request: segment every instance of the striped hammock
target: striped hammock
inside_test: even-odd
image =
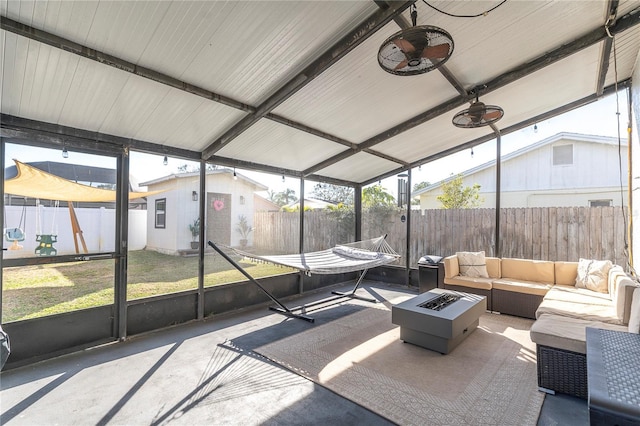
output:
[[[258,255],[233,248],[233,251],[242,256],[259,261],[263,261],[300,270],[308,275],[315,274],[333,274],[365,270],[393,262],[401,257],[394,251],[385,240],[386,235],[380,237],[336,246],[330,249],[314,252],[297,254],[277,255]]]

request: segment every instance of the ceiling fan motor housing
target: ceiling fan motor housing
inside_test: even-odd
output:
[[[391,74],[403,76],[420,74],[428,72],[444,64],[450,57],[453,52],[454,44],[451,35],[444,30],[437,27],[424,25],[412,27],[398,32],[387,39],[381,46],[378,53],[378,62],[383,69]]]

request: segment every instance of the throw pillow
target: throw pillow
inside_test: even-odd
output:
[[[604,293],[608,293],[608,275],[609,271],[612,266],[612,262],[608,260],[601,261],[579,258],[575,287],[588,289],[594,291]]]
[[[489,278],[486,266],[485,254],[484,250],[479,252],[457,252],[456,255],[458,260],[460,275],[463,276],[475,278]]]
[[[631,305],[631,309],[628,327],[628,331],[631,333],[640,333],[640,288],[636,288],[634,291]]]
[[[381,257],[381,253],[371,251],[367,250],[338,245],[333,248],[333,252],[339,255],[362,260],[372,260],[377,259]]]

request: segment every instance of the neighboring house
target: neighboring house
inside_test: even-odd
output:
[[[336,203],[329,202],[313,198],[304,198],[304,206],[305,210],[325,209],[329,206],[335,206]],[[283,206],[281,210],[294,211],[300,208],[300,203],[301,202],[297,201],[284,206]]]
[[[619,153],[618,138],[570,133],[560,133],[503,156],[501,162],[500,206],[504,208],[519,207],[617,206],[621,205],[621,198],[626,202],[628,195],[627,177],[628,173],[627,152],[627,139],[621,139],[621,153]],[[494,207],[496,196],[496,164],[495,160],[463,172],[463,187],[480,184],[480,194],[484,201],[480,207]],[[419,197],[421,210],[441,208],[443,204],[436,198],[442,194],[441,184],[456,177],[451,177],[414,192],[412,198]],[[622,185],[624,190],[624,194],[619,193]]]
[[[199,216],[199,181],[200,171],[197,172],[174,174],[139,184],[153,191],[162,190],[162,193],[148,197],[147,249],[167,254],[178,254],[190,248],[192,237],[189,227]],[[206,197],[205,218],[201,221],[205,226],[205,239],[231,246],[240,246],[241,235],[235,231],[240,215],[246,216],[249,225],[253,224],[255,192],[268,190],[266,186],[238,173],[235,180],[233,170],[223,169],[206,170]],[[252,245],[252,237],[250,233],[248,245]]]
[[[277,204],[257,194],[254,194],[254,208],[256,212],[265,211],[279,211],[281,207]]]

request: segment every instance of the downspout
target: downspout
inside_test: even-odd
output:
[[[499,130],[495,124],[491,123],[490,126],[493,130],[496,136],[496,193],[495,208],[496,212],[495,217],[495,257],[501,257],[500,234],[500,203],[501,193],[500,189],[501,183],[501,136]]]

